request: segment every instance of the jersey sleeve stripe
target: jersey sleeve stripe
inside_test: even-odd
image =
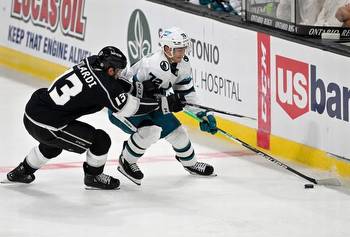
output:
[[[192,78],[190,77],[188,77],[184,79],[177,83],[174,84],[176,85],[186,85],[192,82]]]
[[[183,91],[191,89],[193,87],[193,83],[191,83],[189,84],[180,86],[178,85],[174,85],[173,88],[174,90]]]
[[[180,93],[185,95],[189,94],[193,92],[195,92],[195,90],[193,86],[189,89],[185,90],[180,90],[178,89],[173,91],[176,93]]]

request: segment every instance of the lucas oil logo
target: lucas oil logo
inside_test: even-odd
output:
[[[48,29],[53,32],[57,31],[56,30],[59,25],[61,30],[64,35],[65,35],[83,40],[85,38],[86,20],[84,13],[85,0],[45,0],[39,1],[31,0],[12,0],[11,17],[27,22],[31,21],[34,25],[42,27]]]
[[[329,116],[331,118],[336,118],[340,120],[349,121],[349,108],[350,92],[349,88],[341,86],[333,82],[328,83],[318,76],[317,71],[317,66],[292,59],[276,55],[276,98],[277,102],[288,115],[293,119],[295,119],[311,111],[320,114]]]

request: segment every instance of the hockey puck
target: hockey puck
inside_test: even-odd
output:
[[[306,189],[310,189],[314,188],[314,185],[312,184],[305,184],[304,187]]]

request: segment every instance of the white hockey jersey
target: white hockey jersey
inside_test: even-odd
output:
[[[127,79],[133,78],[133,79],[141,82],[151,80],[154,84],[168,92],[168,91],[183,94],[187,102],[197,104],[198,98],[195,91],[194,86],[192,75],[192,69],[188,57],[184,56],[183,60],[179,63],[170,64],[167,59],[162,50],[156,52],[148,55],[143,58],[132,66],[127,71],[124,75]],[[190,110],[194,112],[195,109],[191,108]]]

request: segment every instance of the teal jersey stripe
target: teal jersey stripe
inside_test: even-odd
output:
[[[186,85],[190,83],[191,83],[192,79],[192,77],[188,77],[179,82],[174,85]]]

